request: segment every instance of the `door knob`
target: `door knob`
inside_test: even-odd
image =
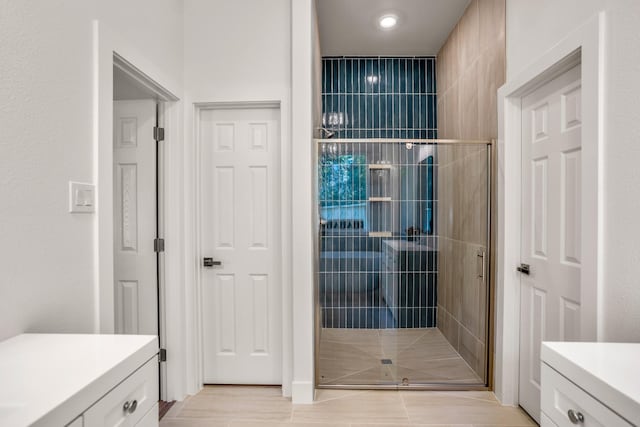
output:
[[[209,268],[216,267],[220,267],[223,265],[222,261],[217,260],[213,260],[215,259],[209,257],[205,257],[204,259],[203,257],[203,266]]]
[[[517,267],[517,271],[521,273],[526,275],[530,275],[530,266],[529,264],[521,263],[520,266]]]

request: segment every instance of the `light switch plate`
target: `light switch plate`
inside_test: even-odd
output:
[[[91,184],[74,182],[69,182],[69,213],[91,213],[95,212],[95,185]]]

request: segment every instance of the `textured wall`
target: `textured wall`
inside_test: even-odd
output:
[[[600,307],[601,318],[598,319],[599,339],[617,342],[640,342],[640,287],[637,282],[640,275],[640,245],[637,238],[640,234],[640,223],[637,216],[640,211],[640,176],[638,169],[640,126],[640,80],[638,74],[640,63],[640,33],[637,26],[640,21],[640,3],[636,0],[539,0],[534,2],[509,0],[507,10],[507,61],[509,78],[514,77],[530,63],[600,11],[605,11],[605,71],[604,90],[606,101],[604,112],[604,143],[602,156],[604,191],[603,241],[600,252],[603,259],[602,283]]]
[[[485,375],[486,361],[486,295],[487,283],[479,277],[480,269],[478,254],[487,251],[487,148],[460,146],[456,147],[440,147],[438,151],[438,210],[439,238],[438,326],[451,343],[481,378]],[[466,139],[492,139],[497,137],[497,90],[505,81],[505,0],[473,0],[450,35],[437,57],[439,138]]]
[[[62,0],[27,2],[15,0],[0,0],[0,13],[0,159],[0,340],[24,332],[93,332],[96,328],[96,290],[93,251],[96,243],[94,233],[95,215],[68,214],[68,181],[92,182],[94,174],[93,131],[93,75],[92,20],[96,19],[126,40],[150,62],[157,65],[171,82],[182,82],[182,4],[177,0],[108,1]],[[149,19],[149,10],[153,10],[154,19]]]
[[[184,56],[185,90],[190,100],[211,102],[215,101],[268,100],[279,99],[288,93],[291,77],[290,0],[255,1],[251,0],[189,0],[184,3],[185,24],[184,39]]]

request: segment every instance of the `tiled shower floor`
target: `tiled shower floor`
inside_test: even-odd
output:
[[[320,338],[319,385],[385,385],[402,383],[404,378],[409,384],[434,383],[482,384],[483,382],[449,343],[437,328],[415,329],[356,329],[322,328]]]

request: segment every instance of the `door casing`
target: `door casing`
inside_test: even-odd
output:
[[[522,117],[521,98],[580,63],[582,76],[583,152],[582,199],[582,252],[584,261],[581,276],[581,292],[582,312],[581,323],[582,339],[596,341],[601,337],[600,313],[602,301],[597,295],[602,283],[602,228],[603,188],[601,165],[604,135],[603,131],[604,109],[604,35],[605,13],[601,12],[577,29],[498,90],[498,102],[499,138],[498,143],[498,210],[496,322],[495,391],[497,397],[504,405],[519,405],[518,390],[520,311],[520,277],[515,268],[520,263],[521,231],[521,121]]]
[[[265,100],[267,101],[207,102],[194,103],[193,115],[194,121],[195,158],[200,159],[201,142],[198,134],[200,111],[210,109],[234,109],[269,108],[278,109],[280,116],[279,124],[280,130],[280,170],[279,181],[281,192],[281,202],[279,207],[281,211],[281,228],[282,232],[280,250],[282,256],[287,252],[287,231],[286,215],[288,204],[285,188],[290,182],[287,165],[288,155],[284,132],[285,126],[283,106],[281,101]],[[288,306],[290,299],[287,275],[287,271],[290,267],[285,257],[281,256],[282,261],[278,267],[282,284],[281,289],[282,309],[282,382],[283,394],[287,395],[291,364],[289,357],[290,345],[288,338],[291,328]],[[198,379],[201,387],[204,382],[203,312],[203,282],[200,267],[196,275],[195,304],[196,311],[195,332],[193,336],[195,340],[196,356],[198,360],[195,375]],[[200,197],[196,195],[195,222],[195,255],[199,266],[201,261],[205,255],[201,249],[201,215],[202,207]],[[195,165],[196,188],[194,193],[197,195],[201,194],[200,169],[200,162],[196,160]]]
[[[157,101],[164,101],[165,109],[162,115],[167,131],[164,142],[168,153],[162,157],[161,166],[166,173],[166,184],[162,190],[161,211],[168,215],[164,218],[164,232],[175,238],[176,250],[168,256],[161,257],[160,261],[165,267],[165,273],[160,292],[166,295],[168,317],[173,319],[177,310],[176,288],[165,284],[182,283],[183,271],[178,238],[182,235],[180,218],[167,209],[178,204],[178,199],[183,194],[180,163],[182,156],[180,152],[179,136],[182,129],[179,122],[181,105],[171,85],[150,76],[163,76],[162,68],[148,62],[131,44],[98,20],[93,20],[93,88],[94,92],[93,111],[94,128],[93,139],[94,156],[93,160],[94,172],[93,180],[97,185],[97,206],[94,232],[95,304],[96,310],[94,332],[107,334],[114,333],[114,237],[113,233],[114,221],[113,203],[114,199],[113,174],[113,73],[114,65],[124,69],[142,85],[157,95]],[[177,348],[172,364],[163,364],[162,376],[167,378],[163,383],[161,391],[162,398],[171,400],[183,396],[182,374],[183,365],[179,355],[180,332],[170,331],[164,338],[167,347]],[[166,315],[165,310],[161,310],[160,328],[165,331]]]

